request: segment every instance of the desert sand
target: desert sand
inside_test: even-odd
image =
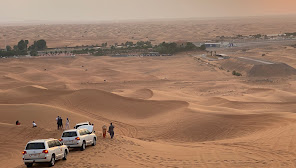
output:
[[[44,39],[47,41],[48,47],[72,47],[84,45],[100,45],[106,42],[110,45],[125,43],[127,41],[131,41],[135,42],[140,41],[150,41],[154,44],[158,44],[164,42],[188,41],[193,42],[200,42],[214,39],[217,36],[227,36],[263,34],[278,34],[290,32],[295,32],[296,22],[295,16],[277,16],[273,17],[255,17],[233,18],[190,19],[168,20],[131,21],[95,23],[87,23],[83,24],[67,22],[63,24],[52,24],[48,23],[29,25],[0,24],[0,48],[3,48],[6,39],[7,44],[12,46],[22,39],[29,40],[30,46],[34,40]]]
[[[296,167],[296,114],[296,76],[292,75],[257,77],[249,77],[243,67],[240,71],[244,76],[238,77],[226,71],[231,67],[219,61],[211,61],[195,58],[202,53],[189,52],[167,57],[129,57],[119,58],[109,57],[77,56],[72,58],[54,57],[17,58],[0,59],[0,150],[0,167],[25,167],[22,161],[22,152],[26,144],[30,140],[42,138],[60,138],[62,131],[57,131],[55,118],[59,115],[64,119],[69,118],[71,128],[78,122],[89,121],[94,123],[98,141],[96,147],[89,147],[83,152],[76,149],[71,150],[67,161],[58,161],[55,167],[192,167],[214,168],[219,167]],[[296,69],[296,49],[282,44],[275,44],[270,46],[254,47],[248,47],[247,51],[240,48],[221,51],[235,58],[243,56],[285,63]],[[102,138],[101,131],[102,124],[108,125],[112,121],[115,126],[115,139]],[[38,128],[32,128],[31,124],[33,120],[37,123]],[[45,164],[35,164],[34,167],[43,167]],[[15,125],[16,120],[21,122],[20,126]],[[262,58],[261,53],[269,53]]]

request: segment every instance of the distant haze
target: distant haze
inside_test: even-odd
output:
[[[63,0],[0,0],[0,4],[1,8],[0,13],[0,22],[18,22],[41,21],[50,21],[54,22],[65,21],[112,21],[116,20],[145,19],[185,18],[219,17],[255,16],[268,15],[281,15],[296,14],[296,0],[144,0]]]

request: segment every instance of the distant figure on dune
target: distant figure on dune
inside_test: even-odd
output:
[[[57,128],[59,131],[59,117],[58,115],[56,119],[57,124]]]
[[[59,124],[61,129],[63,129],[63,124],[61,116],[59,119]]]
[[[68,118],[67,117],[65,128],[66,130],[69,129],[69,122],[70,122]]]
[[[33,128],[38,126],[37,125],[33,120],[33,124],[32,122],[33,126]]]
[[[20,125],[20,123],[17,119],[16,124],[16,125]]]
[[[103,125],[102,130],[104,139],[106,137],[107,127],[106,125]]]
[[[114,135],[114,127],[111,122],[109,128],[108,132],[110,133],[111,139],[113,139]]]

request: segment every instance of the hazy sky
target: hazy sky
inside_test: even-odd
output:
[[[296,14],[296,0],[0,0],[0,22],[11,22],[34,21],[91,21],[114,20],[141,19],[176,18],[191,18],[206,17],[247,16]]]

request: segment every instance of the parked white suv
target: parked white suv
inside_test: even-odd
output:
[[[91,125],[91,124],[88,120],[87,122],[77,123],[74,127],[74,129],[77,129],[81,126],[87,125]]]
[[[37,140],[29,141],[27,144],[25,150],[21,153],[23,153],[23,160],[25,164],[28,167],[32,167],[33,163],[48,162],[50,166],[54,166],[56,160],[62,159],[65,160],[67,159],[67,155],[69,152],[67,146],[62,144],[59,140],[55,139],[39,139],[41,140]]]
[[[63,143],[69,147],[74,148],[79,146],[82,151],[85,150],[86,146],[91,145],[95,146],[97,138],[93,130],[93,126],[89,125],[82,126],[78,128],[80,129],[73,129],[64,131],[60,140]]]

